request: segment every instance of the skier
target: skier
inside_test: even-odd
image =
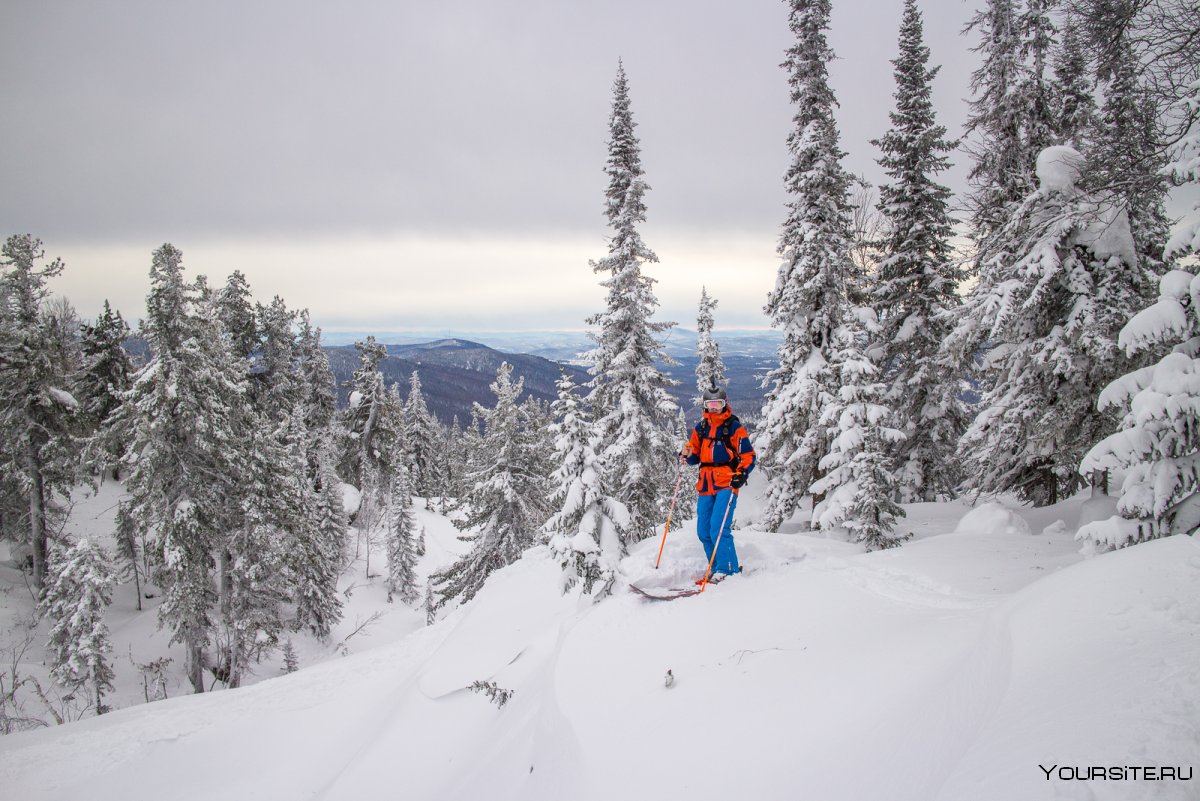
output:
[[[703,418],[696,426],[680,454],[689,465],[700,465],[697,487],[697,533],[712,568],[712,580],[741,571],[731,531],[738,492],[755,466],[755,454],[747,433],[728,405],[726,392],[715,385],[702,393]]]

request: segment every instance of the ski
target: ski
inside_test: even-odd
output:
[[[631,590],[645,598],[653,600],[667,601],[699,594],[702,589],[698,586],[687,588],[643,588],[631,583],[629,586]]]
[[[643,588],[631,583],[629,585],[630,589],[641,596],[654,600],[669,600],[696,595],[702,593],[703,589],[697,581],[695,586],[684,588]],[[725,575],[719,575],[709,579],[708,586],[715,585],[723,579]]]

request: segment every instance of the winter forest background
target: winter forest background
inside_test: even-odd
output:
[[[696,417],[693,401],[709,383],[725,386],[757,449],[762,532],[809,531],[872,551],[899,547],[914,535],[905,513],[913,504],[1012,498],[1038,509],[1083,493],[1113,499],[1107,513],[1078,527],[1077,545],[1091,555],[1195,531],[1200,524],[1200,276],[1200,212],[1171,220],[1165,202],[1175,188],[1200,183],[1200,9],[1185,0],[988,0],[963,35],[979,58],[964,135],[955,139],[936,119],[921,8],[907,0],[898,36],[891,126],[873,142],[888,181],[871,188],[845,170],[828,77],[830,0],[790,0],[792,44],[781,65],[792,94],[793,128],[778,133],[789,154],[777,281],[764,306],[775,354],[739,353],[722,339],[720,300],[697,285],[696,347],[680,363],[667,352],[674,324],[656,320],[655,252],[641,234],[651,201],[634,118],[635,77],[619,65],[613,87],[603,208],[609,247],[590,264],[607,295],[587,322],[592,343],[570,358],[502,354],[459,341],[389,347],[368,335],[349,348],[324,345],[319,322],[279,297],[258,299],[240,271],[220,280],[184,277],[184,252],[167,243],[150,254],[146,314],[133,329],[117,308],[85,321],[47,283],[70,266],[51,258],[33,233],[8,236],[0,265],[0,533],[7,629],[0,636],[0,731],[7,734],[96,715],[141,699],[117,690],[117,673],[131,673],[145,702],[184,682],[195,693],[245,684],[272,658],[295,671],[299,641],[330,654],[348,646],[332,637],[358,580],[386,586],[387,602],[418,609],[430,625],[474,599],[493,573],[546,546],[559,569],[556,588],[597,602],[622,590],[621,560],[665,525],[687,530],[688,481],[673,510],[678,451]],[[113,650],[114,590],[132,584],[140,615],[152,615],[175,655],[142,663]],[[461,533],[463,547],[428,576],[417,569],[428,543],[417,512],[446,516]],[[970,193],[956,198],[938,180],[952,158],[970,162]],[[79,519],[97,496],[111,501],[101,531]]]

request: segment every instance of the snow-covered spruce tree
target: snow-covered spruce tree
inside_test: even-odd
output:
[[[906,0],[900,35],[900,56],[895,60],[896,108],[889,114],[893,128],[873,143],[883,152],[879,162],[892,180],[880,189],[879,209],[887,221],[887,236],[870,293],[880,325],[872,355],[885,369],[882,379],[887,385],[886,404],[896,411],[898,423],[907,436],[894,442],[899,496],[902,501],[930,501],[950,495],[958,483],[957,442],[966,425],[966,414],[958,398],[961,381],[956,368],[939,358],[940,347],[952,323],[950,315],[961,302],[956,291],[964,273],[950,246],[953,222],[948,209],[950,191],[934,179],[950,165],[946,156],[956,144],[946,140],[946,128],[937,124],[931,100],[931,85],[939,67],[928,68],[929,50],[923,43],[923,20],[914,0]]]
[[[698,334],[697,349],[698,362],[695,373],[697,378],[697,395],[693,400],[698,404],[705,391],[714,386],[723,388],[727,386],[726,367],[721,358],[719,345],[713,336],[713,330],[715,322],[713,313],[719,301],[708,296],[706,288],[702,287],[702,293],[699,305],[697,320],[697,330]]]
[[[1019,257],[1005,274],[987,273],[967,302],[967,314],[983,327],[990,346],[978,371],[985,387],[977,415],[961,441],[968,463],[966,487],[986,493],[1015,492],[1027,501],[1040,505],[1053,503],[1079,487],[1078,463],[1091,446],[1114,429],[1116,418],[1095,409],[1095,399],[1100,390],[1132,366],[1116,347],[1121,324],[1145,305],[1146,285],[1152,285],[1153,275],[1138,265],[1125,213],[1108,199],[1080,189],[1084,166],[1083,156],[1068,146],[1045,149],[1037,162],[1041,187],[1018,208],[1004,231]]]
[[[1119,345],[1132,355],[1172,344],[1173,350],[1153,365],[1133,371],[1110,384],[1100,395],[1099,407],[1125,413],[1120,430],[1104,439],[1087,453],[1079,468],[1084,472],[1121,468],[1127,471],[1118,502],[1118,516],[1082,526],[1076,536],[1093,549],[1109,550],[1168,535],[1194,533],[1200,525],[1200,388],[1200,276],[1176,269],[1161,279],[1159,302],[1134,316],[1121,331]]]
[[[321,329],[312,326],[308,310],[304,309],[299,313],[299,331],[297,339],[297,376],[306,410],[305,423],[310,432],[318,432],[329,428],[334,423],[336,412],[336,379],[330,367],[329,359],[321,344]]]
[[[395,471],[388,493],[387,532],[388,575],[387,584],[389,601],[396,595],[402,603],[412,605],[419,596],[416,573],[417,551],[415,539],[418,535],[415,522],[412,492],[406,469],[402,467]]]
[[[102,312],[94,323],[81,325],[81,344],[83,359],[83,368],[75,382],[77,397],[89,431],[94,432],[101,430],[109,417],[121,403],[123,394],[131,386],[134,369],[132,359],[123,344],[131,332],[120,313],[113,311],[106,299]],[[119,451],[112,456],[120,457]]]
[[[1128,214],[1132,236],[1141,261],[1159,276],[1168,269],[1163,260],[1163,251],[1169,237],[1170,222],[1164,206],[1168,188],[1166,148],[1156,127],[1158,112],[1149,94],[1143,90],[1138,74],[1141,69],[1127,31],[1115,34],[1118,40],[1110,59],[1103,89],[1104,101],[1098,113],[1089,160],[1089,185],[1102,190]]]
[[[863,352],[868,340],[868,329],[876,327],[871,310],[859,309],[851,312],[833,333],[834,361],[838,382],[837,396],[824,408],[820,424],[832,433],[829,451],[820,461],[821,476],[809,489],[822,499],[813,506],[812,528],[827,530],[841,526],[850,530],[856,542],[863,542],[871,550],[893,547],[904,540],[892,535],[896,519],[905,513],[893,500],[896,489],[890,452],[905,435],[893,424],[894,414],[886,404],[887,387],[880,379],[879,370]]]
[[[377,343],[373,336],[369,336],[363,341],[356,342],[355,346],[359,353],[360,364],[348,385],[349,392],[348,405],[343,414],[343,424],[346,440],[341,459],[340,474],[347,481],[361,488],[366,472],[364,461],[377,461],[380,450],[374,441],[379,431],[380,419],[386,399],[386,389],[379,365],[387,357],[386,346]]]
[[[297,630],[307,625],[317,638],[326,639],[333,625],[341,619],[342,607],[336,584],[343,563],[346,535],[346,523],[341,500],[340,483],[333,472],[332,447],[328,430],[319,434],[315,445],[311,443],[312,436],[304,424],[307,406],[298,402],[290,419],[285,446],[288,463],[287,478],[289,488],[285,496],[285,536],[289,593],[294,605],[295,614],[293,626]]]
[[[553,407],[555,440],[553,462],[557,466],[551,480],[554,490],[549,505],[555,512],[545,524],[551,550],[563,568],[562,587],[564,592],[581,583],[584,594],[591,594],[598,585],[602,596],[611,591],[621,556],[621,531],[628,522],[628,512],[620,502],[603,494],[599,466],[592,442],[593,424],[586,410],[579,401],[572,378],[564,370],[557,385],[558,395]]]
[[[546,522],[552,511],[549,499],[552,483],[552,477],[556,469],[556,464],[552,458],[555,447],[556,437],[553,430],[554,418],[551,408],[551,404],[529,395],[520,406],[520,418],[530,455],[529,471],[532,479],[543,487],[545,494],[545,500],[540,506],[541,516],[536,520],[539,528]]]
[[[657,257],[643,242],[638,225],[646,220],[645,183],[625,72],[620,65],[614,85],[606,170],[608,177],[606,214],[612,235],[607,256],[591,264],[595,272],[608,275],[600,284],[607,289],[606,310],[588,319],[596,346],[591,353],[591,388],[586,402],[595,412],[595,448],[600,462],[602,492],[623,504],[629,512],[628,524],[621,532],[622,549],[653,534],[669,496],[677,446],[671,431],[677,406],[666,389],[671,382],[657,365],[669,360],[658,337],[674,324],[650,320],[659,304],[653,292],[654,280],[643,271],[643,264],[657,262]]]
[[[978,277],[979,286],[999,284],[1020,256],[1009,223],[1020,203],[1036,190],[1035,163],[1040,150],[1055,143],[1056,121],[1053,114],[1053,98],[1057,92],[1046,72],[1053,42],[1053,28],[1046,12],[1052,0],[1029,0],[1022,11],[1019,0],[988,0],[985,7],[977,12],[964,32],[976,32],[981,42],[973,50],[981,55],[982,64],[972,75],[971,87],[974,94],[965,128],[968,136],[964,149],[975,161],[968,175],[972,189],[967,199],[975,254],[967,269],[971,277]],[[972,369],[984,344],[984,328],[961,306],[955,317],[955,329],[943,346],[943,357],[963,374]]]
[[[1083,152],[1087,150],[1088,140],[1095,122],[1096,104],[1089,62],[1085,53],[1077,19],[1072,15],[1065,20],[1061,45],[1054,59],[1054,85],[1055,93],[1052,102],[1057,137],[1060,142]]]
[[[445,430],[441,447],[438,452],[438,470],[442,477],[442,485],[438,490],[439,499],[438,512],[444,515],[456,504],[462,481],[462,470],[466,458],[463,450],[465,446],[464,433],[457,414],[452,419],[449,429]]]
[[[41,311],[48,297],[47,281],[63,271],[60,259],[41,266],[37,263],[45,257],[41,242],[30,235],[9,236],[0,253],[0,447],[0,469],[7,484],[27,502],[25,519],[27,540],[32,549],[34,587],[40,590],[44,584],[48,552],[48,500],[54,492],[68,490],[77,473],[79,450],[74,437],[78,425],[79,403],[67,390],[69,376],[62,374],[62,361],[56,357],[56,338],[47,327]]]
[[[136,594],[136,607],[138,611],[142,610],[143,551],[139,543],[135,524],[130,514],[128,502],[122,501],[118,503],[115,517],[114,538],[116,545],[116,555],[119,567],[114,574],[118,581],[124,581],[131,577],[134,581]]]
[[[297,362],[295,329],[296,317],[295,313],[287,309],[285,301],[276,295],[270,305],[256,304],[256,312],[262,343],[258,366],[252,375],[252,397],[258,409],[265,419],[274,424],[280,424],[291,412],[304,393],[296,372]]]
[[[230,338],[230,346],[236,357],[247,360],[246,365],[249,369],[249,361],[261,348],[261,340],[252,293],[244,274],[235,270],[228,278],[226,284],[216,295],[218,314],[224,328]]]
[[[403,434],[400,444],[403,465],[409,471],[410,489],[414,495],[426,498],[437,493],[437,487],[443,483],[444,477],[440,475],[439,445],[443,438],[440,424],[428,409],[423,393],[418,370],[411,373],[409,393],[404,405]]]
[[[977,32],[981,42],[973,50],[981,55],[982,63],[972,75],[971,88],[975,95],[971,101],[966,130],[970,138],[966,150],[975,160],[969,175],[973,190],[970,199],[973,233],[978,249],[977,260],[981,273],[989,261],[1006,252],[1003,241],[993,238],[1008,221],[1011,208],[1035,190],[1035,162],[1039,151],[1052,144],[1053,123],[1044,71],[1051,38],[1044,12],[1049,0],[1032,0],[1026,14],[1018,13],[1018,0],[987,0],[986,7],[976,13],[965,32]]]
[[[116,413],[119,428],[130,433],[126,460],[130,518],[139,536],[148,538],[153,548],[150,555],[155,581],[165,597],[158,611],[160,624],[172,630],[171,642],[184,643],[188,676],[196,693],[204,691],[204,649],[212,641],[216,595],[214,560],[236,522],[245,466],[246,435],[239,410],[244,408],[247,378],[243,363],[230,352],[218,335],[222,330],[211,305],[200,300],[206,289],[202,284],[190,285],[183,280],[181,252],[168,243],[154,252],[146,314],[141,331],[155,356],[138,372],[125,404]]]
[[[818,462],[828,451],[831,434],[822,422],[824,410],[836,392],[836,374],[830,364],[833,348],[832,333],[843,321],[853,267],[849,252],[852,244],[847,196],[851,179],[842,166],[838,131],[833,113],[836,101],[828,81],[828,66],[834,55],[826,40],[830,11],[830,0],[791,0],[789,22],[795,40],[784,63],[796,112],[787,142],[792,162],[785,176],[789,210],[777,249],[783,261],[765,307],[774,327],[782,330],[778,367],[766,377],[767,392],[756,444],[768,479],[763,524],[773,531],[796,510],[811,485],[819,477]]]
[[[457,597],[468,602],[481,588],[492,572],[516,561],[526,549],[537,542],[540,524],[545,518],[547,488],[530,464],[538,457],[530,448],[530,436],[523,426],[517,399],[523,388],[523,380],[512,383],[512,366],[503,362],[490,388],[496,397],[495,406],[489,410],[475,404],[475,411],[482,420],[485,428],[478,457],[467,477],[472,486],[467,495],[465,519],[454,524],[470,534],[462,538],[474,542],[471,549],[464,557],[430,577],[440,606]]]
[[[51,549],[50,569],[40,608],[51,624],[48,646],[51,658],[51,676],[59,684],[74,693],[86,690],[98,714],[108,711],[103,702],[104,694],[112,691],[115,676],[107,656],[112,649],[108,628],[104,621],[105,612],[111,601],[114,580],[107,555],[102,549],[84,537],[73,545],[56,543]]]

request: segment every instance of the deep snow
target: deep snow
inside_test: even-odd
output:
[[[0,738],[0,796],[7,800],[297,799],[660,799],[686,797],[1011,801],[1029,799],[1200,799],[1200,781],[1049,780],[1039,766],[1200,766],[1200,546],[1191,538],[1175,537],[1085,559],[1072,536],[1087,505],[1080,499],[1037,511],[1011,505],[911,504],[900,529],[915,531],[916,540],[896,550],[865,555],[859,546],[805,534],[735,531],[746,572],[691,598],[668,602],[647,601],[622,588],[602,603],[558,594],[557,567],[542,548],[493,577],[474,601],[426,629],[415,610],[394,609],[343,658],[310,646],[300,661],[314,666],[235,691],[173,698],[62,726]],[[659,542],[643,541],[622,564],[623,580],[677,586],[703,570],[699,545],[689,530],[670,534],[661,571],[652,569]],[[423,573],[462,549],[443,517],[420,512],[432,535]],[[382,602],[381,580],[361,579],[345,627]],[[515,692],[502,709],[466,686],[481,679]],[[745,523],[754,522],[753,492],[737,510]]]

